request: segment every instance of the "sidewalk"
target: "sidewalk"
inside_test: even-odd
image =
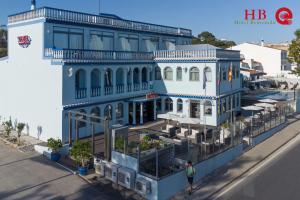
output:
[[[195,199],[199,200],[208,199],[217,193],[237,179],[241,177],[251,169],[257,165],[268,157],[273,153],[295,137],[300,134],[300,122],[298,122],[300,115],[297,115],[292,118],[288,120],[287,126],[277,133],[263,142],[259,144],[228,164],[205,177],[201,182],[197,182],[194,186],[194,193],[190,196],[184,191],[176,194],[171,200],[191,199]]]

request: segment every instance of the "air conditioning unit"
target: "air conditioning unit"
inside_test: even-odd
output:
[[[121,166],[111,163],[107,163],[106,162],[104,171],[105,173],[105,178],[109,179],[110,180],[115,183],[117,183],[118,174],[118,170],[120,167]]]
[[[128,189],[134,189],[135,182],[135,178],[136,172],[133,170],[128,168],[122,167],[123,168],[119,168],[118,173],[118,184]]]
[[[135,188],[136,191],[143,196],[144,196],[151,193],[151,182],[145,179],[145,178],[140,177],[136,179]]]
[[[94,159],[94,163],[95,173],[100,175],[103,176],[105,175],[105,165],[106,163],[102,160],[98,159]]]

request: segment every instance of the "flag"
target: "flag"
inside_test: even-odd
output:
[[[219,64],[218,71],[219,69],[218,78],[217,84],[220,85],[221,84],[222,72],[221,67],[219,62]]]
[[[207,76],[205,68],[204,67],[203,74],[203,89],[206,89]]]
[[[232,75],[233,77],[232,70],[232,62],[229,68],[228,75],[228,79],[231,83],[232,81]]]

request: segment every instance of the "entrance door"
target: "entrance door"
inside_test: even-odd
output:
[[[144,117],[144,122],[154,121],[154,101],[148,101],[150,102],[145,102],[144,105],[144,113],[143,111]]]

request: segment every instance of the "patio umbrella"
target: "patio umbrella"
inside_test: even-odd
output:
[[[242,107],[243,110],[250,111],[259,111],[264,110],[264,108],[257,106],[252,105],[250,106]]]
[[[261,99],[263,100],[258,100],[259,102],[266,103],[276,103],[279,101],[272,99]]]
[[[253,104],[256,106],[266,108],[273,108],[275,105],[268,103],[255,103],[257,104]]]

